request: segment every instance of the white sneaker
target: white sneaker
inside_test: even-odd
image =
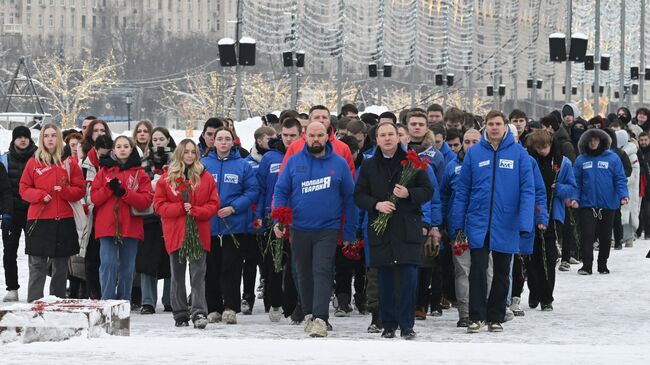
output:
[[[222,321],[222,317],[221,313],[216,312],[212,312],[208,314],[207,318],[209,323],[215,323],[220,322]]]
[[[569,264],[573,265],[580,264],[581,262],[575,258],[573,257],[571,257],[569,261]]]
[[[510,309],[514,315],[515,316],[524,316],[525,314],[525,312],[521,309],[520,304],[520,298],[518,297],[513,297],[512,299],[512,303],[510,307]]]
[[[304,331],[307,333],[311,333],[312,323],[313,325],[312,317],[311,313],[304,316]]]
[[[3,302],[17,302],[19,299],[17,290],[9,290],[3,299]]]
[[[309,334],[310,337],[327,337],[327,325],[325,321],[319,318],[316,318],[312,323],[311,328]]]
[[[630,239],[626,241],[625,242],[625,247],[628,248],[633,247],[634,241],[634,239]]]
[[[278,322],[280,321],[282,316],[282,312],[280,308],[278,307],[272,307],[269,312],[269,318],[271,322]]]
[[[505,319],[505,323],[506,322],[510,321],[514,319],[514,314],[510,307],[506,307],[506,311],[504,321]]]
[[[471,322],[469,326],[467,328],[467,333],[476,333],[480,332],[481,328],[485,325],[485,322],[481,321],[477,321],[475,322]]]
[[[559,271],[570,271],[570,266],[569,262],[566,261],[562,261],[558,268]]]
[[[237,322],[236,315],[235,311],[231,310],[224,310],[223,314],[222,315],[222,321],[226,324],[236,324]]]

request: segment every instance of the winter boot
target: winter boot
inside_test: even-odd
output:
[[[467,333],[478,333],[484,327],[485,323],[482,321],[472,321],[467,328]]]
[[[541,310],[546,312],[553,311],[553,308],[552,303],[543,304],[545,303],[541,304]]]
[[[237,322],[236,316],[236,312],[232,310],[228,309],[225,309],[222,315],[222,321],[226,324],[236,324]]]
[[[488,332],[503,332],[503,328],[501,324],[497,322],[491,322],[489,323],[488,324]]]
[[[379,314],[377,311],[371,313],[372,318],[371,323],[368,328],[367,331],[369,333],[380,333],[383,327],[381,321]]]
[[[251,315],[252,313],[252,307],[250,303],[246,299],[242,299],[241,304],[241,313],[245,315]]]
[[[403,329],[405,330],[401,330],[400,337],[406,340],[410,340],[415,339],[416,335],[415,331],[412,329]]]
[[[308,314],[304,316],[304,332],[307,333],[311,333],[312,325],[313,325],[312,316],[311,314]]]
[[[204,314],[200,313],[194,316],[193,322],[194,328],[201,329],[205,329],[208,323],[208,320]]]
[[[518,297],[513,297],[512,299],[512,303],[510,307],[511,311],[513,312],[514,316],[523,316],[526,314],[520,306],[520,298]]]
[[[510,307],[506,307],[506,311],[504,321],[506,322],[510,321],[514,319],[514,314]]]
[[[335,316],[338,317],[349,317],[350,313],[353,311],[350,305],[350,296],[347,294],[340,294],[337,296],[338,300],[338,306],[336,310],[335,311]]]
[[[470,321],[469,318],[465,317],[461,317],[457,323],[457,327],[462,328],[466,328],[470,325]]]
[[[558,268],[559,271],[570,271],[570,263],[566,261],[562,261]]]
[[[633,247],[634,241],[634,239],[629,239],[625,241],[625,247],[627,248],[629,248]]]
[[[316,318],[316,319],[312,321],[310,319],[311,324],[309,334],[310,337],[327,337],[327,326],[326,322],[322,319],[320,318]]]
[[[180,317],[176,319],[175,320],[175,327],[185,327],[189,326],[189,318],[185,317]]]
[[[268,314],[271,322],[279,322],[282,317],[282,312],[280,308],[278,307],[272,307]]]
[[[426,320],[427,314],[426,316],[426,311],[425,307],[416,307],[415,312],[415,319],[418,320]]]
[[[212,312],[208,314],[207,318],[210,324],[211,323],[215,323],[220,322],[222,321],[222,317],[221,313],[216,312]]]
[[[9,290],[6,294],[3,299],[3,302],[17,302],[19,299],[17,290]]]

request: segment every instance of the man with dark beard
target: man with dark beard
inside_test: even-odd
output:
[[[305,331],[312,337],[327,337],[329,312],[328,306],[332,288],[334,263],[336,247],[343,216],[343,245],[347,245],[355,239],[358,212],[353,200],[354,185],[353,178],[346,161],[334,152],[325,125],[314,120],[307,128],[303,150],[286,159],[285,172],[280,174],[274,192],[274,207],[287,207],[292,209],[293,219],[291,226],[291,241],[292,256],[302,308],[305,315]],[[284,233],[277,224],[274,228],[275,236],[282,237]]]

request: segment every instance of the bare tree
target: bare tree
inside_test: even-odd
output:
[[[90,57],[85,57],[80,60],[67,59],[45,55],[34,60],[33,64],[34,74],[33,81],[41,92],[43,99],[49,106],[54,117],[60,118],[62,128],[72,128],[75,124],[75,118],[94,101],[106,95],[109,89],[115,86],[118,82],[117,75],[121,64],[117,63],[112,55],[101,59]]]

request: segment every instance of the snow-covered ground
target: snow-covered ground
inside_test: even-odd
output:
[[[611,275],[578,276],[574,265],[570,272],[558,272],[553,313],[526,309],[526,315],[504,325],[505,331],[499,334],[483,333],[471,335],[456,327],[457,314],[454,309],[445,311],[443,316],[416,322],[417,340],[410,342],[399,339],[386,340],[365,331],[371,317],[356,314],[348,318],[330,317],[335,330],[326,339],[309,339],[300,326],[292,326],[287,320],[271,324],[258,300],[252,316],[238,315],[238,325],[211,324],[203,331],[190,328],[175,328],[170,314],[157,307],[157,314],[145,316],[132,312],[130,337],[105,336],[95,339],[76,338],[64,342],[23,344],[18,342],[0,344],[0,356],[3,364],[48,363],[67,363],[74,359],[88,364],[101,363],[176,363],[189,360],[194,363],[231,364],[271,364],[298,363],[331,364],[346,362],[361,364],[433,364],[437,363],[456,364],[650,364],[650,296],[647,283],[650,276],[650,259],[645,258],[650,241],[637,241],[635,247],[612,252],[610,262]],[[24,301],[27,285],[27,258],[22,253],[19,257],[20,296]],[[0,297],[5,295],[4,275],[0,275]],[[527,288],[521,301],[527,304]]]

